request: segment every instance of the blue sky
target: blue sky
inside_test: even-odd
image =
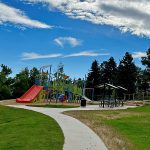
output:
[[[61,61],[64,65],[65,73],[69,75],[73,78],[84,77],[90,68],[92,61],[96,59],[101,63],[113,56],[118,63],[122,58],[126,51],[127,51],[133,54],[134,60],[138,66],[141,66],[140,61],[140,57],[145,55],[146,50],[150,47],[150,28],[149,24],[150,14],[150,2],[145,0],[141,1],[136,0],[135,2],[114,0],[113,2],[107,1],[108,2],[97,0],[85,0],[81,1],[77,0],[59,0],[57,1],[51,0],[29,0],[0,0],[0,53],[1,51],[0,60],[0,64],[5,64],[12,68],[14,75],[22,69],[26,67],[30,68],[35,67],[39,68],[44,65],[52,64],[52,70],[56,70],[57,66]],[[141,7],[139,8],[139,3]]]

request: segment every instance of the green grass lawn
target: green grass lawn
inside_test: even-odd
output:
[[[39,107],[53,108],[76,108],[80,106],[74,105],[67,105],[63,104],[65,105],[61,104],[46,104],[42,105],[36,104],[30,104],[32,105],[28,105],[26,106]]]
[[[146,106],[130,109],[124,110],[119,110],[99,111],[76,111],[66,112],[64,113],[72,116],[80,120],[86,124],[96,132],[103,140],[107,146],[109,150],[122,150],[120,149],[129,150],[150,150],[150,105],[146,105]]]
[[[63,148],[64,141],[64,137],[61,129],[55,120],[45,115],[35,112],[27,110],[12,108],[0,105],[0,150],[62,150]]]

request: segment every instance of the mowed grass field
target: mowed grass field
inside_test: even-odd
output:
[[[93,130],[101,137],[108,148],[110,150],[150,150],[150,105],[149,105],[141,107],[124,110],[120,110],[96,111],[73,111],[65,112],[65,114],[72,116],[80,120],[88,126]]]
[[[62,150],[63,148],[64,141],[64,137],[61,129],[55,120],[49,117],[39,113],[27,110],[12,108],[0,105],[0,150]]]

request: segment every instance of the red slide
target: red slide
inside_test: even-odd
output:
[[[16,102],[21,103],[32,103],[34,100],[42,90],[43,88],[43,86],[41,86],[33,85],[28,91],[19,98],[16,99]]]

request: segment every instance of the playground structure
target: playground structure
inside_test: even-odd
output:
[[[71,81],[68,76],[63,73],[63,66],[61,63],[58,67],[57,72],[53,74],[51,72],[52,65],[48,65],[44,66],[41,67],[39,72],[40,72],[37,76],[35,80],[35,85],[34,85],[24,94],[19,98],[16,99],[16,102],[23,103],[43,102],[63,102],[76,103],[80,103],[81,98],[84,94],[84,82],[80,84],[83,86],[79,86],[77,82],[78,81]]]

